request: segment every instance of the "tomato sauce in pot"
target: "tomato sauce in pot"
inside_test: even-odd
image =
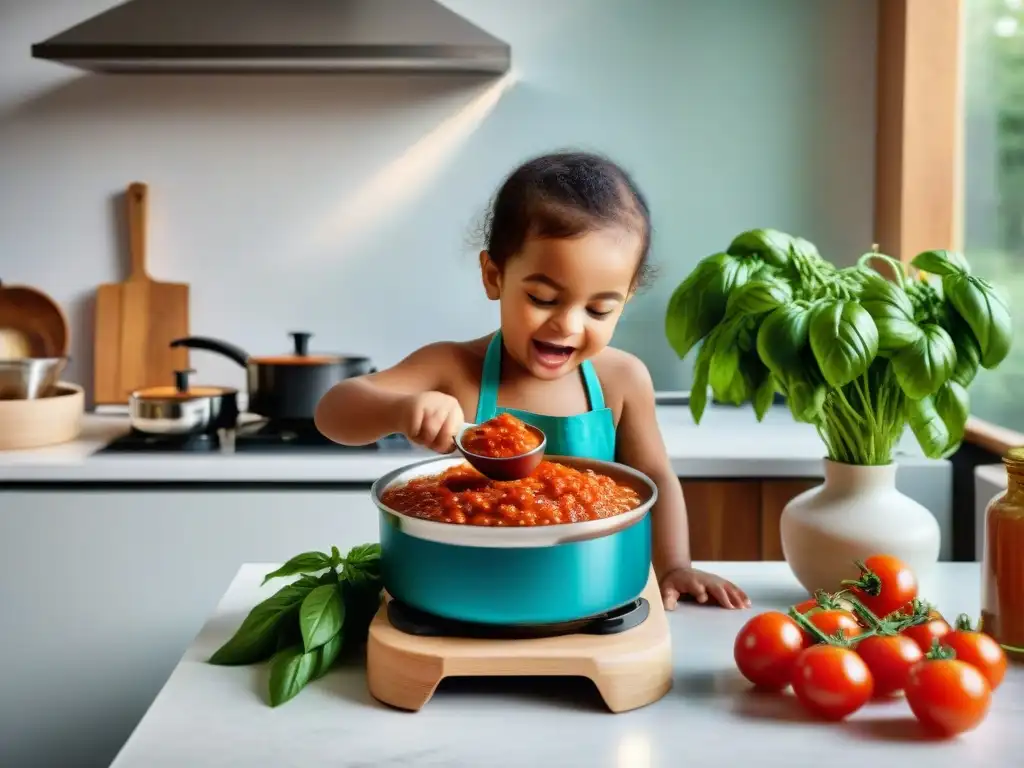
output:
[[[627,512],[639,506],[642,500],[635,489],[591,470],[580,470],[555,462],[543,461],[530,477],[513,481],[493,481],[483,476],[467,464],[456,465],[436,475],[415,478],[404,484],[386,489],[381,496],[381,502],[391,509],[416,518],[439,522],[485,526],[534,526],[581,522],[606,518]]]

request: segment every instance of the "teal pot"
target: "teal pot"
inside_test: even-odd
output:
[[[493,625],[533,625],[573,621],[595,616],[635,600],[647,585],[651,564],[651,509],[657,498],[657,486],[642,473],[620,464],[584,458],[551,456],[546,458],[581,470],[590,469],[636,488],[642,501],[634,510],[606,519],[553,525],[509,528],[445,523],[418,519],[388,508],[380,500],[385,489],[418,477],[438,474],[463,462],[463,458],[438,457],[395,470],[375,482],[370,493],[379,511],[382,578],[387,593],[405,604],[443,618]]]

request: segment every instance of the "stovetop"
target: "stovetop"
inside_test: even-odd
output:
[[[322,435],[312,422],[279,422],[265,421],[241,426],[234,433],[234,452],[300,452],[357,453],[410,450],[411,445],[403,435],[390,435],[374,443],[363,446],[346,446],[335,443]]]
[[[548,624],[524,625],[495,625],[467,622],[443,618],[420,610],[394,599],[388,602],[388,619],[391,625],[404,633],[418,636],[487,639],[521,639],[551,637],[572,634],[611,635],[630,630],[642,624],[650,615],[650,605],[645,597],[640,597],[635,600],[598,616],[578,620]]]
[[[403,435],[391,435],[366,446],[346,446],[335,443],[324,437],[311,422],[285,423],[264,420],[240,425],[237,429],[189,435],[156,435],[134,430],[113,440],[97,453],[219,453],[227,454],[248,453],[274,453],[363,454],[390,451],[409,451],[412,446]]]

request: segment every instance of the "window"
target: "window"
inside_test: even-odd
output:
[[[972,415],[994,424],[1024,433],[1024,0],[964,0],[964,14],[963,249],[975,272],[1004,287],[1014,322],[1014,344],[1007,359],[994,371],[981,370],[970,390]]]

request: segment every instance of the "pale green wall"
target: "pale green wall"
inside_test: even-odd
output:
[[[688,387],[690,366],[675,361],[662,335],[662,310],[671,290],[698,258],[724,246],[742,228],[769,225],[799,232],[845,263],[870,246],[873,167],[875,1],[852,0],[448,0],[448,5],[512,44],[517,81],[477,126],[453,119],[487,88],[444,79],[274,78],[119,78],[90,76],[29,58],[29,45],[111,4],[112,0],[40,0],[0,3],[0,276],[41,287],[65,305],[73,322],[73,377],[91,381],[90,301],[95,285],[123,275],[110,197],[136,178],[152,184],[150,245],[152,274],[193,284],[193,331],[230,339],[258,353],[283,349],[287,330],[310,329],[316,348],[368,353],[385,365],[426,341],[485,333],[495,325],[494,307],[483,298],[466,234],[503,174],[527,155],[570,144],[608,151],[633,171],[654,205],[660,281],[630,308],[615,341],[645,358],[660,389]],[[243,386],[242,369],[211,355],[193,355],[200,380]]]

